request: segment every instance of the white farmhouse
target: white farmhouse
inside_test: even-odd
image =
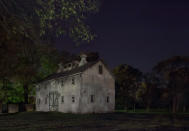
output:
[[[57,111],[67,113],[96,113],[113,112],[115,104],[115,81],[113,76],[111,72],[107,67],[102,60],[97,60],[90,62],[87,61],[87,55],[81,53],[80,57],[81,57],[80,61],[75,60],[65,65],[59,65],[59,69],[56,74],[51,75],[36,85],[36,111]]]

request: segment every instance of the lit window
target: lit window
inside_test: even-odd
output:
[[[75,82],[75,79],[73,77],[72,79],[72,83],[74,86]]]
[[[61,102],[64,103],[64,96],[61,97]]]
[[[102,65],[99,65],[99,74],[103,74],[103,69]]]
[[[72,97],[72,103],[76,102],[75,101],[75,97],[73,95]]]
[[[106,100],[108,104],[109,102],[109,96],[107,96],[107,100]]]
[[[95,102],[94,101],[94,95],[91,95],[91,103]]]

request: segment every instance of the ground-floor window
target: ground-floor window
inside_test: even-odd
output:
[[[109,96],[107,96],[107,100],[106,100],[108,104],[109,102]]]
[[[37,99],[37,105],[40,105],[40,99]]]
[[[61,102],[64,103],[64,96],[61,97]]]
[[[94,101],[94,95],[91,95],[91,103],[95,102]]]
[[[64,85],[64,81],[62,79],[61,84],[62,88]]]
[[[47,96],[45,99],[45,104],[47,104],[48,98]]]

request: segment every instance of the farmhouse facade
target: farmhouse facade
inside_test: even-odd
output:
[[[80,54],[80,61],[76,60],[71,62],[64,65],[60,64],[57,73],[49,76],[45,79],[36,85],[36,111],[57,111],[67,113],[96,113],[113,112],[115,104],[115,81],[113,76],[110,71],[107,67],[103,60],[97,60],[90,62],[87,61],[87,54]]]

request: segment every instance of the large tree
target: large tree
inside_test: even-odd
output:
[[[167,88],[169,89],[169,96],[171,97],[172,103],[172,111],[175,112],[179,111],[181,107],[184,108],[186,107],[186,102],[184,102],[186,97],[183,97],[189,95],[188,93],[187,95],[189,88],[189,57],[185,56],[176,56],[160,62],[154,67],[154,70],[161,76],[162,76],[167,84]]]
[[[99,1],[97,0],[43,0],[1,0],[0,3],[0,56],[0,72],[1,78],[6,86],[7,80],[15,80],[23,84],[24,89],[25,103],[28,103],[28,88],[30,84],[40,77],[44,77],[53,72],[56,68],[55,64],[56,58],[52,57],[53,51],[50,56],[48,53],[42,52],[45,54],[38,53],[38,48],[36,44],[43,43],[42,41],[50,40],[56,37],[60,37],[65,36],[70,38],[76,43],[88,43],[95,38],[95,34],[91,30],[89,26],[85,23],[87,18],[92,14],[98,12],[99,6]]]
[[[151,106],[156,104],[156,108],[158,107],[160,95],[159,91],[161,87],[160,86],[160,80],[155,74],[151,73],[148,73],[144,74],[142,83],[141,84],[139,91],[138,89],[138,94],[139,98],[142,98],[142,102],[145,106],[146,107],[146,111],[149,112],[151,107]]]
[[[115,76],[116,82],[116,105],[120,106],[118,105],[124,106],[124,108],[126,108],[131,107],[135,109],[136,102],[137,98],[136,100],[137,91],[139,87],[140,82],[142,77],[142,72],[141,72],[137,69],[134,68],[130,66],[125,64],[126,65],[120,65],[115,68],[114,68],[113,72]]]
[[[98,12],[99,6],[99,1],[97,0],[68,0],[38,0],[37,2],[39,6],[36,11],[40,19],[41,35],[49,37],[57,36],[61,35],[65,35],[69,37],[75,42],[89,42],[95,38],[95,37],[94,33],[92,33],[89,26],[85,23],[88,16],[97,12]]]
[[[18,1],[12,0],[0,0],[0,29],[1,27],[0,35],[3,35],[8,38],[17,33],[21,34],[25,36],[33,39],[37,39],[39,35],[45,39],[53,38],[57,36],[66,36],[71,38],[75,42],[79,43],[83,42],[88,43],[95,38],[95,34],[91,32],[90,27],[86,23],[86,19],[92,14],[98,12],[99,6],[99,1],[97,0],[58,0],[16,0]]]

